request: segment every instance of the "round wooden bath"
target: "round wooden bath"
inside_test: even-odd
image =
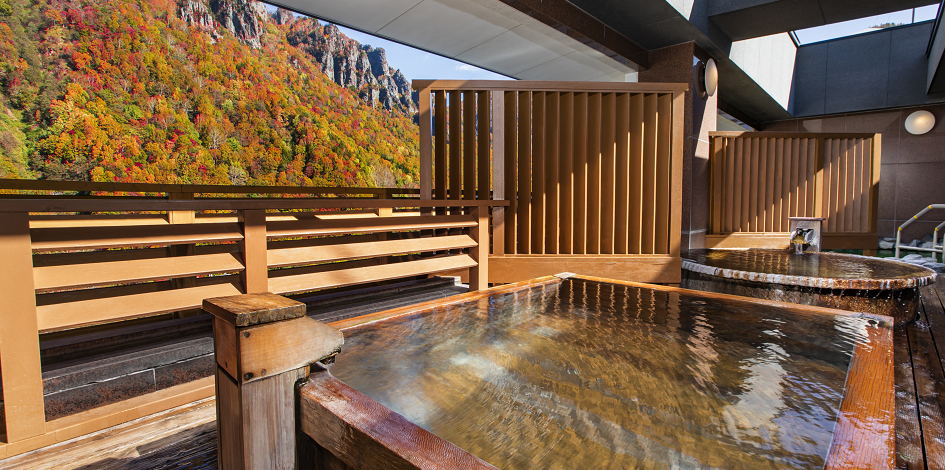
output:
[[[902,262],[863,256],[835,253],[796,253],[787,250],[739,249],[703,249],[683,252],[682,269],[682,287],[691,289],[840,309],[850,311],[880,314],[893,317],[897,325],[909,323],[916,318],[918,303],[918,288],[934,282],[935,273],[929,269]]]

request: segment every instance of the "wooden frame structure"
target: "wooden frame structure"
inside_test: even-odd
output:
[[[709,232],[706,237],[706,248],[787,248],[788,217],[824,217],[823,248],[876,250],[877,246],[878,191],[881,157],[881,134],[748,132],[711,132],[710,137],[710,160],[711,176]]]
[[[415,81],[412,87],[420,92],[421,198],[460,200],[508,199],[511,206],[494,208],[492,216],[492,247],[490,279],[496,282],[515,282],[563,271],[600,274],[619,279],[663,283],[680,282],[680,257],[684,103],[685,84],[516,81],[438,81]]]
[[[488,286],[488,259],[480,245],[488,246],[488,208],[505,201],[423,201],[415,199],[231,199],[173,200],[141,198],[6,199],[0,206],[0,257],[5,261],[0,276],[0,361],[4,414],[0,458],[25,452],[213,395],[213,378],[202,379],[50,421],[46,421],[38,335],[199,308],[204,298],[271,292],[285,295],[468,268],[471,291]],[[445,207],[464,208],[464,214],[418,216],[417,208]],[[196,217],[195,211],[225,212]],[[394,212],[394,208],[407,208],[413,212]]]

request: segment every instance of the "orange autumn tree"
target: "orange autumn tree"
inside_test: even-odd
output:
[[[258,50],[225,30],[210,32],[180,19],[176,0],[108,0],[104,2],[0,0],[0,61],[0,177],[36,177],[60,180],[219,184],[335,186],[416,186],[418,170],[418,131],[411,114],[374,108],[361,101],[356,93],[327,80],[312,57],[285,41],[290,26],[264,21]]]

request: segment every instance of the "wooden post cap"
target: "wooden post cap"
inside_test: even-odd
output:
[[[268,323],[302,317],[306,312],[306,305],[302,303],[277,295],[269,293],[263,294],[248,294],[204,299],[202,308],[213,315],[237,327],[243,327]]]
[[[267,294],[251,294],[205,299],[202,308],[215,316],[214,337],[215,356],[218,364],[240,384],[252,382],[307,366],[331,357],[339,353],[344,340],[341,332],[305,315],[306,309],[305,304],[278,295]]]

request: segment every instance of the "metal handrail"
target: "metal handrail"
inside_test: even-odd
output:
[[[943,237],[943,244],[938,244],[938,236],[940,232],[945,226],[945,222],[943,222],[936,227],[933,232],[932,244],[932,248],[913,247],[901,245],[901,238],[902,230],[916,220],[917,220],[928,212],[933,209],[945,209],[945,204],[933,204],[924,208],[910,219],[906,221],[898,228],[896,237],[895,252],[895,257],[900,258],[900,249],[928,252],[933,253],[932,258],[937,261],[936,253],[942,254],[943,258],[943,262],[945,262],[945,249],[942,248],[945,246],[945,237]]]

